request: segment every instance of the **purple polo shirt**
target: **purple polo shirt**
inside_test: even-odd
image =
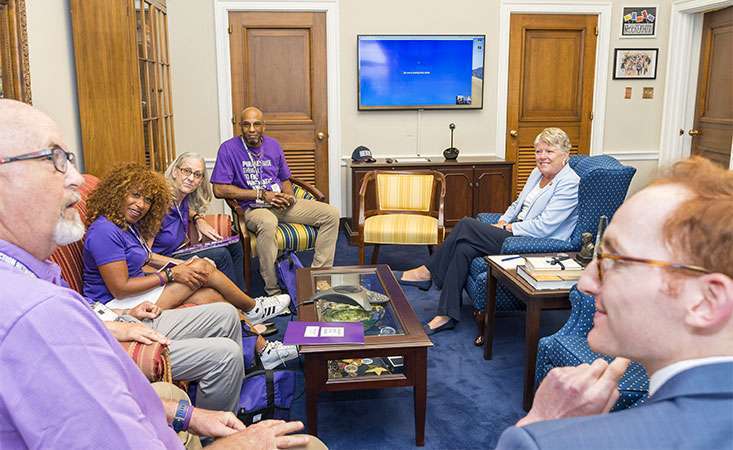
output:
[[[274,139],[263,135],[263,143],[257,147],[249,147],[249,152],[245,149],[241,138],[236,136],[222,143],[218,151],[216,163],[211,176],[211,182],[215,184],[230,184],[243,189],[257,189],[272,190],[272,185],[277,184],[282,188],[282,182],[290,178],[291,173],[279,143]],[[240,200],[239,204],[244,209],[254,202],[253,200]]]
[[[118,261],[127,261],[128,277],[137,277],[145,275],[142,270],[148,256],[146,249],[131,230],[123,230],[105,217],[100,215],[89,227],[84,238],[83,255],[83,295],[88,298],[105,304],[114,298],[105,284],[98,267],[105,264]]]
[[[188,194],[177,208],[174,204],[169,212],[162,219],[160,231],[155,237],[152,247],[152,252],[158,254],[168,256],[182,245],[185,241],[189,225],[189,197]]]
[[[23,250],[0,239],[0,252],[17,260],[29,273],[0,261],[0,300],[2,307],[0,318],[0,448],[7,450],[34,448],[64,449],[86,448],[183,449],[182,444],[167,423],[161,402],[147,380],[78,293],[61,286],[60,268],[49,261],[41,262]]]

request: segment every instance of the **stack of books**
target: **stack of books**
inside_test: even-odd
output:
[[[538,290],[569,289],[578,282],[584,268],[573,259],[565,259],[554,257],[527,257],[524,265],[517,266],[517,274],[521,277],[534,288]]]

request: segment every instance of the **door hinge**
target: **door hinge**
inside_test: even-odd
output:
[[[589,119],[592,121],[594,117],[592,112],[590,112],[589,115]]]
[[[228,25],[228,34],[232,34],[232,29],[231,25]]]
[[[598,36],[599,32],[598,34],[598,28],[596,27],[594,27],[594,32],[595,36]]]

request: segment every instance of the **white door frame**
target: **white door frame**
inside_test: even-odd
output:
[[[231,91],[230,49],[228,29],[228,12],[233,11],[289,11],[326,12],[326,36],[328,115],[328,127],[329,161],[328,165],[329,187],[329,202],[343,213],[340,165],[341,131],[340,118],[340,100],[339,27],[339,7],[338,0],[305,1],[297,0],[270,1],[216,0],[214,13],[217,62],[218,95],[219,113],[220,142],[233,136],[233,127],[231,121],[232,104]]]
[[[496,152],[498,157],[506,157],[506,130],[507,124],[506,115],[508,96],[509,49],[510,17],[512,13],[533,14],[593,14],[598,15],[598,39],[596,47],[594,82],[593,117],[591,129],[590,154],[603,154],[603,141],[610,42],[612,6],[610,2],[584,3],[577,3],[573,1],[554,1],[502,0],[500,16],[497,100]]]
[[[665,86],[663,114],[660,138],[660,150],[659,167],[666,167],[679,160],[689,158],[692,138],[686,132],[693,127],[695,109],[703,19],[703,13],[733,5],[733,0],[675,0],[672,6],[668,52],[667,72]],[[733,155],[730,166],[733,167]]]

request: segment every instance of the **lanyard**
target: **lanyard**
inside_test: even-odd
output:
[[[141,236],[133,225],[128,225],[128,228],[145,250],[147,254],[146,262],[146,264],[149,259],[150,261],[151,253],[152,253],[146,242]]]
[[[175,203],[175,200],[174,202],[174,206],[177,213],[182,223],[186,223],[187,221],[186,219],[185,222],[182,214],[180,210],[180,204]]]
[[[31,276],[37,279],[37,275],[29,269],[26,265],[14,258],[4,253],[0,252],[0,261],[10,266],[23,273]]]
[[[244,148],[253,167],[258,181],[259,188],[264,188],[259,166],[257,164],[252,154],[243,137],[239,136],[243,144]],[[259,161],[259,158],[256,159]]]

